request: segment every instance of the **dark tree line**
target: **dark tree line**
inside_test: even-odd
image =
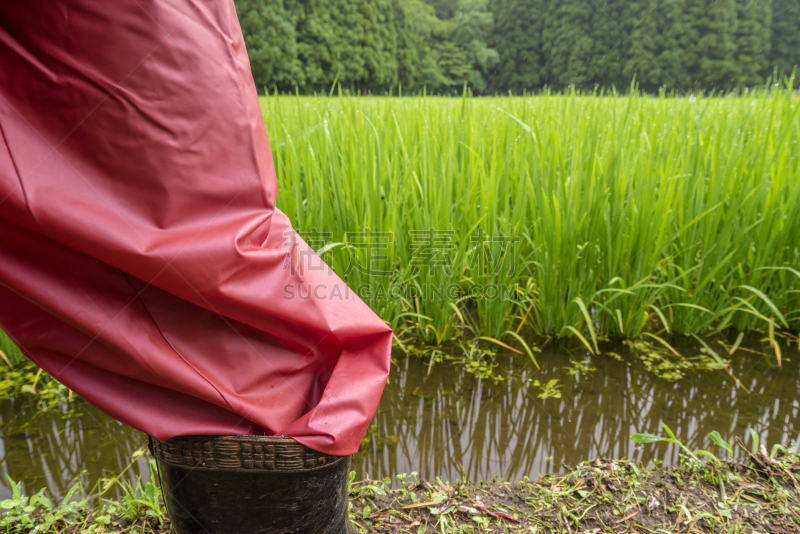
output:
[[[325,94],[336,82],[349,92],[379,94],[404,92],[460,93],[465,83],[477,94],[516,94],[548,87],[558,90],[572,85],[585,91],[598,87],[627,89],[634,77],[642,90],[654,92],[664,87],[682,92],[732,89],[759,85],[776,71],[787,75],[800,61],[800,0],[235,0],[258,90]]]

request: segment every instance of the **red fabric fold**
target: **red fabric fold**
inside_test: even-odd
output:
[[[314,253],[275,206],[276,176],[234,4],[229,0],[198,2],[187,0],[32,0],[0,3],[0,324],[29,358],[104,412],[159,439],[192,434],[263,434],[289,436],[318,451],[341,455],[354,453],[374,413],[388,374],[392,332]]]

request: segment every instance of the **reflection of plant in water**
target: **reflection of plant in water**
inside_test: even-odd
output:
[[[384,435],[379,433],[374,422],[369,425],[369,426],[364,436],[361,441],[360,446],[362,448],[370,447],[374,450],[382,450],[387,446],[395,446],[400,440],[394,435]]]
[[[667,422],[679,437],[705,435],[714,428],[730,428],[731,433],[744,434],[746,422],[735,414],[770,411],[763,421],[771,443],[792,432],[796,416],[792,400],[800,396],[800,384],[797,380],[797,357],[782,369],[764,364],[741,377],[752,394],[747,393],[721,373],[687,373],[687,380],[672,383],[647,372],[627,351],[620,351],[623,362],[604,355],[590,358],[597,370],[575,382],[562,367],[568,362],[560,353],[547,352],[539,359],[543,370],[538,373],[525,356],[506,357],[498,353],[498,371],[507,378],[496,386],[489,379],[479,383],[462,365],[443,364],[427,374],[427,360],[397,358],[375,420],[379,432],[398,436],[402,445],[392,449],[392,454],[361,454],[355,461],[359,472],[386,473],[417,469],[423,477],[439,473],[455,479],[459,462],[467,466],[470,479],[490,477],[501,461],[502,474],[510,479],[548,470],[564,462],[572,466],[581,460],[581,455],[604,455],[610,450],[626,450],[630,443],[631,421],[644,428],[659,428],[665,410],[676,402],[686,407],[674,409],[674,423]],[[562,398],[538,399],[541,390],[532,385],[534,378],[545,384],[551,379],[558,379]],[[593,437],[595,428],[606,437],[599,444]],[[727,352],[715,343],[711,346],[727,358]],[[655,452],[649,447],[643,458],[650,459]],[[572,359],[583,360],[584,354],[573,352]],[[704,419],[697,421],[697,410],[703,410]],[[688,348],[680,347],[680,351],[692,356]],[[553,462],[544,461],[553,454]]]

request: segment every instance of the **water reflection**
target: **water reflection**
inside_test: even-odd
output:
[[[438,475],[451,480],[461,476],[461,466],[471,480],[488,479],[497,474],[507,479],[533,478],[594,457],[677,460],[677,449],[663,445],[638,446],[630,440],[631,433],[645,431],[658,432],[663,420],[692,448],[710,447],[706,435],[716,429],[725,437],[744,436],[751,427],[768,443],[786,443],[798,437],[800,410],[800,384],[797,361],[786,362],[780,370],[761,357],[750,354],[734,360],[732,367],[750,393],[743,391],[725,372],[698,373],[674,384],[652,376],[636,363],[630,365],[605,356],[593,358],[594,372],[572,376],[562,367],[569,362],[563,353],[538,355],[542,370],[536,370],[525,357],[505,358],[500,373],[507,377],[504,381],[479,380],[456,365],[435,365],[430,375],[425,361],[398,357],[365,447],[354,459],[354,469],[374,477],[418,470],[426,479]],[[22,482],[29,494],[45,486],[55,499],[63,495],[77,477],[88,489],[102,476],[116,475],[128,464],[131,453],[144,446],[144,435],[109,418],[81,401],[76,406],[81,415],[65,419],[58,413],[40,414],[29,399],[0,402],[0,500],[11,495],[5,475]],[[531,380],[545,381],[558,378],[562,398],[541,399]],[[127,474],[128,478],[148,473],[144,456]]]
[[[145,446],[144,435],[108,417],[82,400],[73,403],[73,409],[80,413],[65,419],[60,412],[42,413],[30,398],[0,401],[0,499],[8,498],[11,494],[7,476],[22,484],[29,495],[44,487],[48,488],[50,497],[60,499],[77,480],[87,489],[91,489],[100,477],[116,476],[129,464],[131,453]],[[131,479],[142,472],[149,476],[146,457],[141,457],[125,475]],[[120,496],[109,493],[108,498]]]
[[[594,457],[677,460],[678,448],[664,445],[637,446],[629,437],[636,432],[662,433],[660,427],[662,420],[691,448],[712,447],[706,436],[715,429],[725,437],[744,436],[751,427],[768,443],[786,443],[798,437],[800,401],[797,363],[788,361],[778,370],[766,360],[752,355],[735,360],[731,366],[750,394],[740,388],[722,371],[693,374],[675,384],[652,376],[639,365],[620,362],[607,357],[594,358],[595,372],[573,377],[564,369],[565,356],[552,354],[540,356],[541,372],[520,357],[510,360],[504,370],[512,377],[497,385],[476,379],[459,368],[441,366],[428,376],[426,364],[418,360],[401,360],[384,394],[375,421],[375,434],[367,448],[359,453],[355,463],[361,471],[372,476],[415,471],[428,478],[438,475],[452,480],[460,476],[462,466],[470,480],[485,480],[497,475],[507,479],[533,478]],[[562,399],[542,399],[528,381],[543,378],[560,380]]]

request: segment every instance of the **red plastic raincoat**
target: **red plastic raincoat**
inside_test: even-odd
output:
[[[391,330],[331,272],[292,229],[289,220],[274,206],[278,185],[240,27],[232,0],[28,0],[0,2],[0,325],[31,360],[109,415],[160,439],[191,434],[263,434],[288,436],[318,451],[342,455],[355,452],[377,406],[388,373]]]

